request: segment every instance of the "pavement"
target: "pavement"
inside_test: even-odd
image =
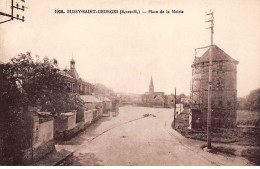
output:
[[[32,164],[32,166],[54,166],[58,165],[63,162],[67,158],[73,155],[73,152],[62,149],[62,150],[59,151],[55,150],[51,152],[44,157],[39,161],[35,163]]]
[[[227,166],[234,165],[251,165],[249,161],[243,157],[231,156],[220,154],[214,154],[203,151],[200,147],[206,142],[188,139],[183,136],[171,128],[173,109],[154,108],[126,106],[120,108],[118,117],[105,117],[95,123],[75,137],[68,141],[61,142],[56,145],[57,152],[63,149],[74,153],[72,155],[61,162],[60,165],[83,165],[126,166],[174,166],[178,165],[191,166],[214,166],[223,165]]]

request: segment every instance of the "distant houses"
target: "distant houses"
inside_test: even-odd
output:
[[[141,102],[143,106],[154,107],[173,107],[174,105],[174,96],[172,95],[165,95],[165,93],[163,92],[155,92],[154,90],[154,86],[152,76],[151,78],[149,87],[149,91],[144,93],[141,97]]]

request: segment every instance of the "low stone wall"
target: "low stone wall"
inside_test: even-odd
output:
[[[22,152],[23,154],[21,162],[22,165],[29,165],[33,163],[38,161],[47,154],[55,150],[55,145],[54,140],[49,140],[49,141],[42,144],[36,148],[31,148],[27,149]]]
[[[86,129],[87,127],[91,125],[91,123],[79,122],[81,123],[77,123],[75,127],[71,129],[66,130],[62,132],[56,132],[55,135],[55,139],[58,140],[68,140],[72,138],[73,136],[78,135],[76,134],[82,130]]]
[[[79,131],[83,130],[100,117],[100,112],[96,109],[91,109],[93,110],[84,111],[83,114],[83,121],[81,122],[76,123],[76,112],[73,116],[65,117],[59,116],[61,117],[56,117],[54,122],[55,130],[54,138],[57,140],[67,140],[76,135]],[[104,111],[102,110],[101,110],[99,111]]]
[[[75,127],[76,125],[76,113],[72,113],[74,114],[68,117],[68,129],[71,129]]]
[[[84,122],[87,123],[91,123],[93,119],[93,110],[87,110],[89,111],[84,111]]]
[[[34,135],[33,144],[33,148],[37,148],[41,145],[48,141],[53,140],[54,132],[54,121],[52,120],[48,121],[47,121],[43,123],[36,123],[35,126]]]
[[[57,132],[63,132],[63,131],[71,129],[75,127],[76,125],[76,113],[65,113],[60,115],[56,117],[55,116],[54,125],[54,130],[55,134]]]

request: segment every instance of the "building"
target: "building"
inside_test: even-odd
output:
[[[143,106],[154,107],[171,107],[171,102],[174,103],[173,100],[173,98],[169,96],[166,96],[164,92],[155,92],[154,90],[154,86],[152,76],[151,78],[149,88],[149,92],[144,93],[141,97],[141,101]]]
[[[217,46],[213,44],[212,49],[212,58],[213,62],[212,69],[212,127],[231,127],[235,126],[236,116],[237,82],[237,65],[239,62],[232,58]],[[209,62],[210,48],[200,57],[196,58],[191,66],[192,68],[192,88],[191,95],[192,123],[192,127],[195,128],[206,127],[207,122],[208,100],[208,90],[209,68]]]
[[[112,111],[112,100],[108,99],[110,98],[104,97],[99,97],[97,98],[103,102],[103,116],[110,116],[110,112]]]
[[[75,66],[75,62],[73,58],[72,59],[70,62],[70,69],[69,71],[65,69],[60,73],[65,77],[68,90],[73,93],[77,93],[81,95],[92,95],[93,92],[94,94],[94,85],[88,82],[87,82],[79,76],[76,70]]]

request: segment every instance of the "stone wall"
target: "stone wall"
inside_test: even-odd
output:
[[[39,117],[37,113],[33,115],[33,119],[34,123],[33,124],[32,143],[30,147],[22,151],[21,164],[24,165],[28,165],[32,163],[37,161],[47,154],[54,150],[55,148],[53,139],[54,137],[54,123],[53,119],[40,123]]]
[[[89,111],[84,111],[84,122],[87,123],[91,123],[93,118],[93,110],[87,110]]]
[[[54,135],[55,139],[60,140],[67,140],[74,136],[80,131],[88,127],[89,125],[100,117],[100,110],[101,112],[104,110],[100,109],[101,110],[96,109],[91,109],[93,110],[84,111],[83,113],[82,120],[83,121],[76,123],[76,113],[71,116],[64,116],[64,115],[56,117],[55,120],[54,127],[55,125],[55,133]]]
[[[55,121],[51,120],[43,123],[38,124],[40,123],[36,122],[35,126],[36,130],[34,130],[34,131],[33,148],[37,148],[41,145],[51,140],[53,140],[54,132],[54,122]]]
[[[70,113],[64,113],[56,117],[55,116],[54,125],[54,131],[57,132],[62,132],[66,130],[74,128],[76,125],[76,113],[68,112]]]

